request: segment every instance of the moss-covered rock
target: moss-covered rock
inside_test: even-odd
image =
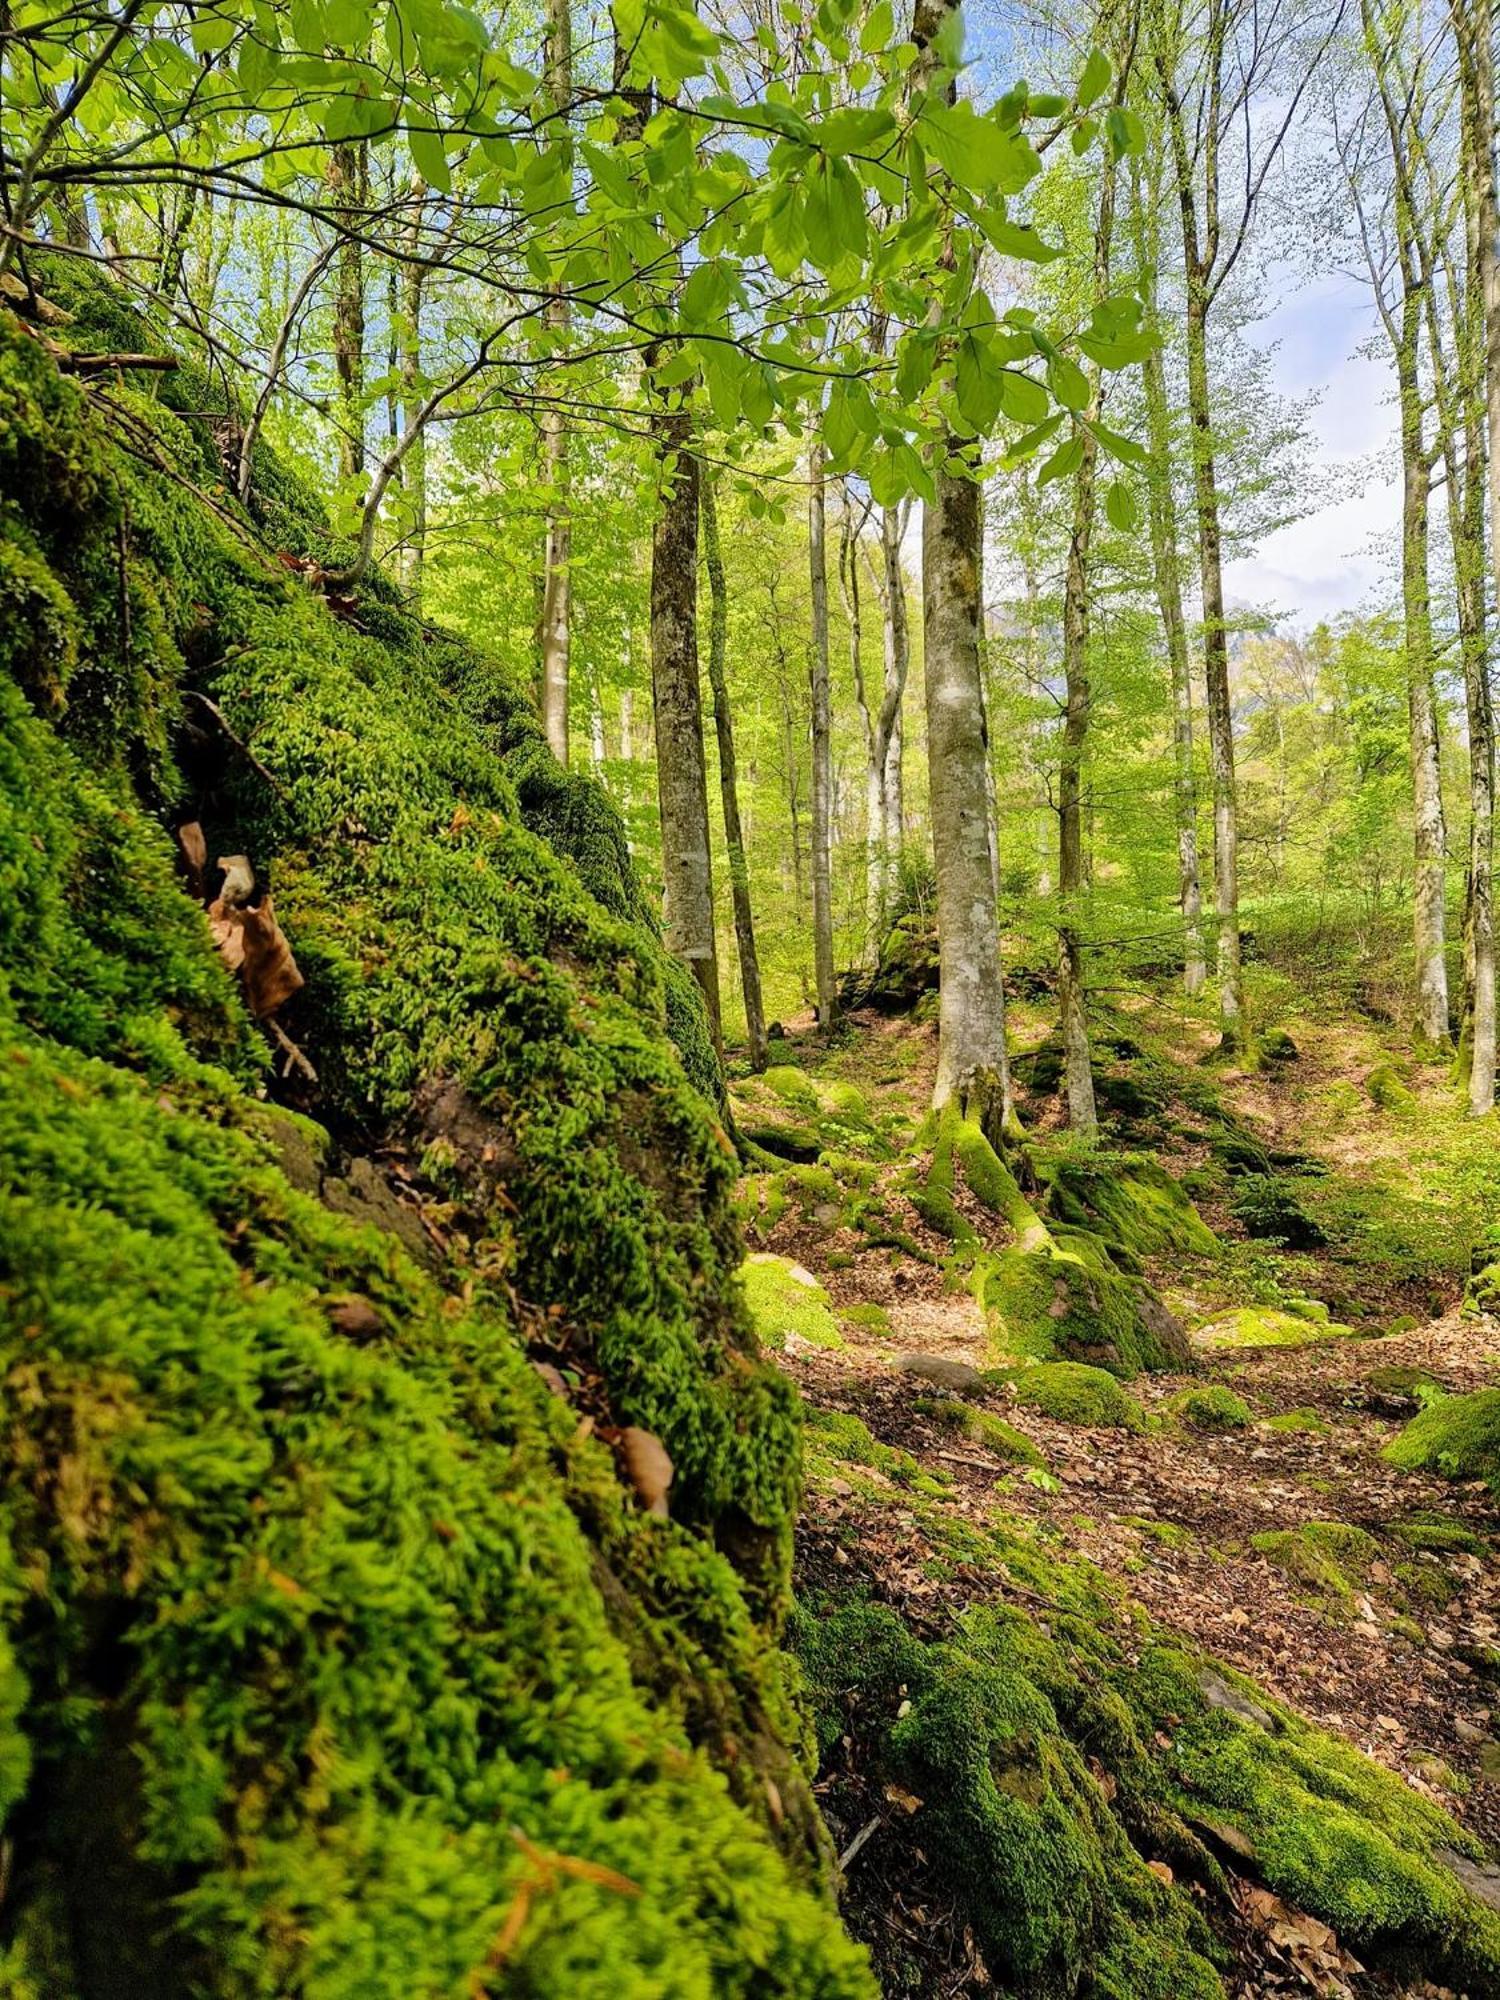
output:
[[[1099,1368],[1068,1362],[1048,1362],[1024,1368],[1008,1377],[1014,1398],[1024,1406],[1035,1409],[1054,1420],[1083,1427],[1141,1431],[1145,1423],[1139,1406],[1113,1375]]]
[[[0,1483],[11,1562],[0,1575],[0,1803],[13,1862],[0,1928],[5,1990],[77,1994],[398,1996],[418,1992],[869,1994],[868,1977],[818,1887],[826,1851],[801,1765],[801,1726],[773,1640],[799,1487],[799,1420],[790,1387],[762,1365],[740,1287],[732,1151],[715,1116],[716,1077],[701,1004],[653,929],[608,802],[547,759],[521,677],[419,629],[376,575],[348,624],[156,462],[218,478],[210,427],[122,389],[130,424],[107,437],[33,342],[0,323],[0,529],[49,573],[75,614],[76,664],[48,675],[30,619],[0,685]],[[254,1096],[268,1058],[174,869],[159,811],[202,819],[210,853],[246,851],[267,874],[307,982],[287,1023],[315,1060],[326,1122],[403,1141],[438,1273],[421,1270],[394,1237],[330,1213],[316,1194],[355,1179],[324,1138],[300,1148],[294,1189]],[[628,1426],[653,1434],[674,1464],[667,1523],[632,1498]],[[179,703],[186,662],[275,785]],[[621,1445],[619,1462],[528,1362],[531,1348]],[[315,533],[291,488],[271,494],[281,527]],[[368,1190],[421,1229],[367,1157]]]
[[[1353,1336],[1354,1328],[1340,1322],[1314,1319],[1285,1309],[1247,1306],[1234,1309],[1196,1328],[1191,1335],[1194,1345],[1212,1348],[1257,1348],[1298,1346]]]
[[[1378,1109],[1397,1116],[1409,1115],[1415,1108],[1417,1100],[1393,1064],[1379,1064],[1368,1074],[1365,1086],[1370,1099]]]
[[[955,1398],[918,1398],[914,1407],[931,1420],[975,1442],[1002,1460],[1026,1467],[1045,1468],[1045,1456],[1029,1438],[991,1411]]]
[[[1036,1248],[1015,1247],[991,1254],[975,1268],[975,1289],[988,1320],[995,1350],[999,1356],[1060,1357],[1107,1368],[1127,1379],[1144,1369],[1174,1367],[1186,1358],[1188,1344],[1178,1323],[1145,1280],[1116,1268],[1099,1239],[1081,1231],[1056,1231]]]
[[[1500,1493],[1500,1387],[1464,1395],[1440,1397],[1417,1415],[1385,1449],[1386,1459],[1405,1469],[1428,1469],[1459,1480],[1484,1480]]]
[[[1277,1242],[1289,1249],[1302,1251],[1319,1248],[1327,1241],[1321,1226],[1308,1214],[1290,1183],[1283,1176],[1253,1173],[1238,1178],[1229,1204],[1231,1213],[1251,1238]]]
[[[1314,1600],[1329,1609],[1346,1609],[1352,1604],[1355,1587],[1363,1579],[1378,1552],[1378,1543],[1365,1531],[1349,1523],[1313,1521],[1293,1529],[1269,1531],[1252,1536],[1250,1546],[1305,1587]]]
[[[1207,1432],[1241,1430],[1249,1427],[1254,1420],[1249,1405],[1225,1384],[1213,1383],[1193,1387],[1170,1399],[1165,1407],[1168,1413],[1187,1428]]]
[[[1117,1248],[1139,1259],[1177,1250],[1212,1257],[1219,1242],[1179,1183],[1159,1162],[1137,1155],[1097,1157],[1064,1157],[1048,1167],[1049,1212],[1062,1222],[1089,1228],[1101,1235],[1112,1250]]]
[[[753,1323],[760,1339],[767,1348],[780,1349],[798,1341],[818,1348],[838,1348],[844,1343],[826,1292],[810,1271],[788,1259],[767,1253],[757,1253],[748,1258],[740,1272]]]

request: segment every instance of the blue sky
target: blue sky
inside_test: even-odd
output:
[[[1306,518],[1266,538],[1254,556],[1234,562],[1226,571],[1226,593],[1232,603],[1278,613],[1285,627],[1302,628],[1390,594],[1400,502],[1394,446],[1395,421],[1389,365],[1383,357],[1356,354],[1376,326],[1368,290],[1350,278],[1336,275],[1298,284],[1293,276],[1270,314],[1247,335],[1256,345],[1273,348],[1276,383],[1289,398],[1316,398],[1307,418],[1317,509]]]

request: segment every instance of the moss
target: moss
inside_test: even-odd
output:
[[[1188,1428],[1203,1431],[1226,1431],[1248,1428],[1254,1420],[1248,1404],[1225,1385],[1214,1383],[1188,1389],[1168,1401],[1166,1410]]]
[[[1258,1036],[1254,1044],[1254,1052],[1257,1063],[1262,1067],[1282,1065],[1298,1060],[1299,1051],[1293,1037],[1285,1029],[1271,1029]]]
[[[1061,1221],[1094,1229],[1109,1243],[1138,1258],[1177,1250],[1211,1257],[1219,1244],[1178,1181],[1156,1161],[1128,1154],[1117,1158],[1061,1159],[1047,1169],[1050,1211]]]
[[[1015,1400],[1057,1421],[1086,1427],[1139,1431],[1145,1428],[1141,1410],[1112,1374],[1100,1369],[1069,1362],[1036,1363],[1017,1372],[1010,1382]]]
[[[1045,1469],[1046,1458],[1030,1439],[992,1412],[953,1398],[918,1398],[913,1406],[932,1421],[959,1433],[1008,1463]]]
[[[1471,1528],[1457,1521],[1428,1515],[1390,1523],[1390,1532],[1412,1549],[1439,1554],[1469,1554],[1485,1557],[1489,1551],[1485,1539]]]
[[[804,1268],[784,1258],[760,1252],[747,1259],[740,1272],[752,1320],[761,1342],[772,1350],[786,1347],[789,1337],[819,1348],[840,1348],[844,1343],[826,1292]]]
[[[1467,1395],[1442,1397],[1428,1405],[1385,1448],[1384,1456],[1393,1464],[1406,1469],[1429,1469],[1454,1479],[1487,1481],[1493,1491],[1500,1492],[1500,1388],[1481,1390]]]
[[[1236,1827],[1253,1849],[1256,1869],[1279,1896],[1327,1922],[1354,1950],[1396,1956],[1430,1976],[1444,1968],[1454,1984],[1485,1992],[1500,1976],[1500,1920],[1472,1897],[1442,1859],[1443,1852],[1473,1853],[1472,1843],[1446,1814],[1349,1746],[1313,1728],[1263,1695],[1257,1698],[1262,1722],[1206,1700],[1201,1666],[1189,1655],[1156,1647],[1122,1678],[1131,1701],[1170,1741],[1163,1757],[1176,1802],[1191,1815],[1209,1809]]]
[[[1168,1368],[1184,1360],[1186,1349],[1175,1321],[1149,1285],[1113,1266],[1100,1240],[1084,1231],[1052,1232],[1042,1247],[1004,1249],[983,1259],[975,1272],[975,1287],[999,1354],[1046,1359],[1055,1356],[1102,1365],[1129,1379],[1143,1368]]]
[[[1217,1348],[1258,1348],[1299,1346],[1353,1335],[1353,1328],[1339,1322],[1311,1320],[1283,1309],[1266,1307],[1239,1307],[1196,1329],[1193,1336],[1195,1344]]]
[[[1302,1406],[1264,1420],[1263,1428],[1276,1432],[1328,1433],[1331,1427],[1315,1407]]]
[[[888,1611],[857,1599],[846,1604],[808,1606],[792,1627],[827,1750],[852,1728],[860,1732],[875,1774],[920,1800],[911,1827],[970,1929],[992,1980],[1005,1989],[1041,1996],[1172,1993],[1194,2000],[1220,2000],[1223,1988],[1203,1952],[1208,1941],[1186,1893],[1149,1872],[1111,1809],[1044,1687],[1070,1681],[1060,1650],[1022,1616],[1005,1610],[976,1612],[944,1643],[921,1643]],[[1090,1718],[1102,1742],[1105,1703],[1096,1701]]]
[[[803,1728],[774,1641],[799,1490],[799,1419],[791,1386],[762,1365],[739,1286],[734,1177],[701,1002],[661,947],[608,804],[584,775],[559,775],[527,710],[524,677],[419,630],[377,575],[347,625],[178,482],[108,439],[34,344],[0,324],[0,528],[46,568],[76,614],[76,658],[57,725],[0,674],[0,1356],[8,1391],[0,1463],[17,1594],[0,1587],[0,1802],[23,1781],[0,1961],[16,1990],[74,1991],[52,1941],[72,1938],[80,1991],[108,1956],[132,1990],[261,1996],[478,1990],[514,1914],[503,1977],[518,1991],[868,1995],[868,1976],[817,1887],[826,1851],[803,1772]],[[266,871],[307,982],[288,1023],[316,1061],[326,1122],[402,1144],[448,1250],[441,1288],[388,1237],[331,1214],[282,1174],[254,1085],[266,1058],[175,870],[157,814],[200,813],[211,853],[245,851]],[[674,1460],[670,1523],[650,1519],[527,1360],[531,1339],[588,1383],[589,1411],[654,1432]],[[127,388],[120,405],[162,458],[218,479],[212,432]],[[277,782],[176,720],[185,660]],[[303,1149],[311,1184],[328,1171],[327,1141]]]
[[[1356,1582],[1360,1581],[1379,1550],[1372,1536],[1355,1526],[1338,1522],[1308,1522],[1295,1529],[1264,1532],[1250,1537],[1252,1547],[1307,1588],[1314,1599],[1331,1608],[1346,1609],[1352,1602]]]
[[[848,1325],[871,1332],[881,1337],[889,1336],[892,1331],[892,1322],[886,1309],[872,1302],[861,1302],[848,1306],[841,1306],[838,1310],[838,1317]]]
[[[1417,1100],[1392,1064],[1380,1064],[1372,1070],[1366,1080],[1365,1088],[1372,1103],[1379,1109],[1398,1116],[1408,1115],[1415,1110]]]

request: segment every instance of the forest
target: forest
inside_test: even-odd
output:
[[[1500,194],[1491,0],[0,0],[0,2000],[1500,2000],[1500,1127],[1497,1123],[1494,656],[1500,627]]]

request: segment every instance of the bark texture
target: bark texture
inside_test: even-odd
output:
[[[569,753],[569,702],[571,635],[571,569],[572,551],[571,470],[567,418],[560,406],[549,404],[542,421],[543,479],[549,495],[543,550],[542,600],[539,623],[540,678],[542,718],[549,745],[560,762],[567,764]],[[545,83],[554,107],[566,107],[571,100],[573,76],[571,0],[546,0]],[[561,339],[570,325],[567,301],[559,296],[549,302],[545,316],[549,326]]]
[[[822,440],[815,436],[808,449],[808,538],[810,573],[810,646],[809,667],[811,734],[812,897],[815,989],[818,1019],[827,1028],[837,1017],[837,994],[834,968],[832,884],[833,771],[826,535],[826,485]]]
[[[709,675],[718,750],[721,798],[750,1062],[756,1072],[765,1069],[768,1057],[763,995],[738,794],[737,760],[726,674],[728,601],[712,478],[700,475],[703,553],[710,590]]]

